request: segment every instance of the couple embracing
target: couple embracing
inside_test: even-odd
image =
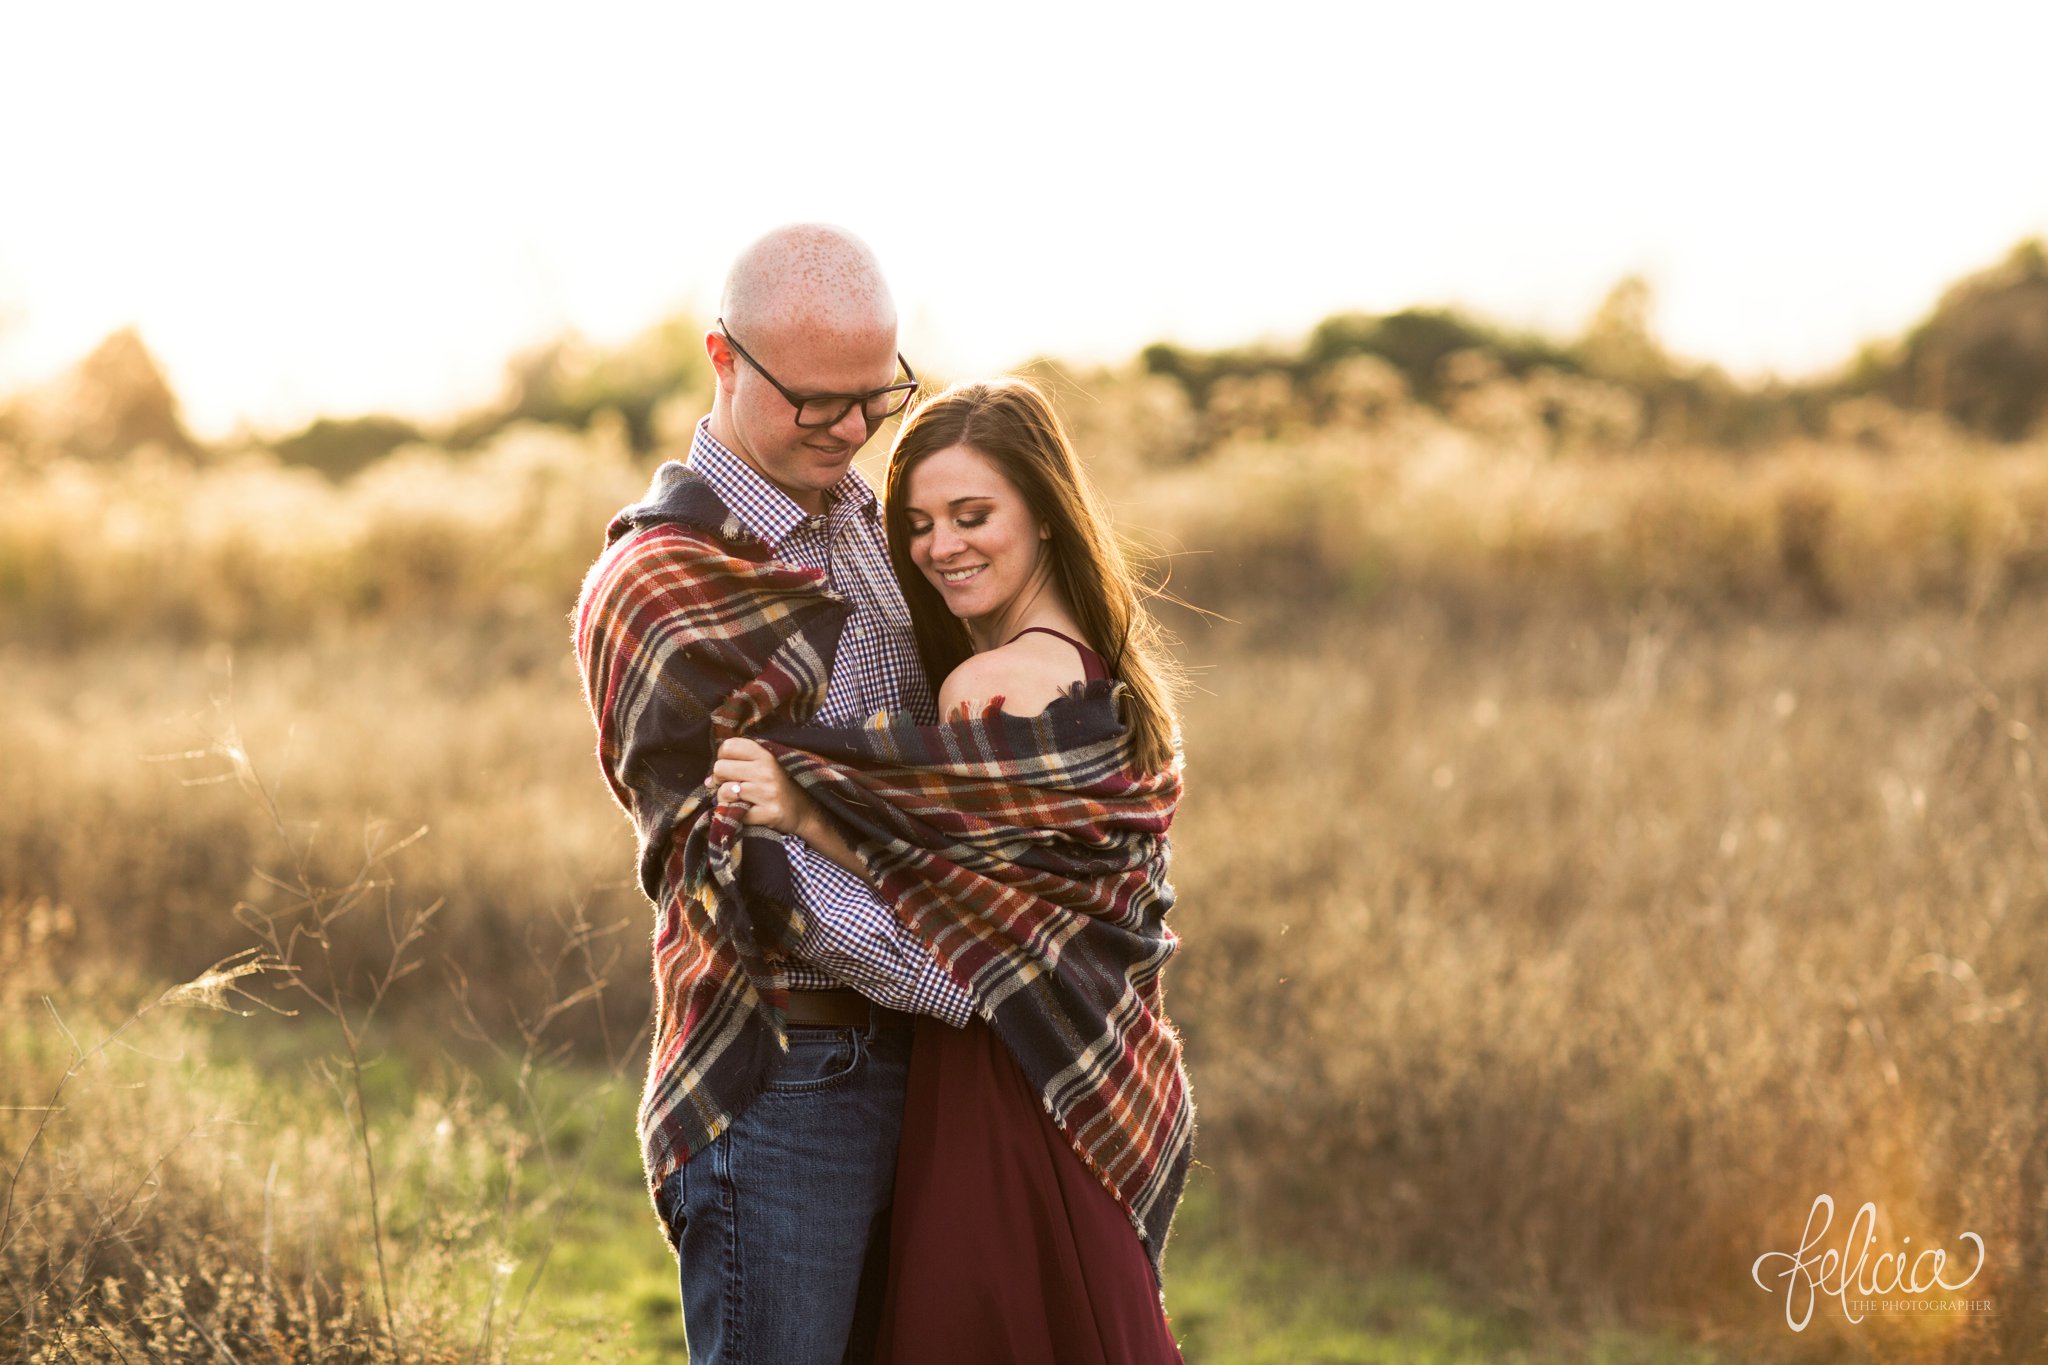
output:
[[[880,500],[851,464],[855,453],[916,391],[885,280],[868,248],[842,230],[808,224],[769,233],[734,263],[707,346],[718,387],[685,462],[664,464],[644,500],[616,515],[575,610],[575,641],[605,779],[637,827],[640,884],[654,904],[655,1037],[638,1123],[654,1205],[679,1260],[686,1338],[698,1365],[836,1365],[841,1361],[1138,1365],[1181,1359],[1163,1315],[1159,1258],[1188,1167],[1194,1119],[1178,1036],[1164,1014],[1160,971],[1172,953],[1167,832],[1180,793],[1174,668],[1068,440],[1042,394],[1018,380],[957,386],[917,404],[901,424]]]

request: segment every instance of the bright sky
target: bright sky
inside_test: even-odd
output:
[[[708,310],[733,251],[776,222],[825,217],[867,236],[893,279],[913,360],[957,378],[1040,354],[1115,359],[1160,336],[1206,345],[1297,335],[1329,312],[1455,302],[1507,323],[1571,332],[1624,272],[1650,276],[1667,345],[1744,373],[1814,371],[1921,317],[1944,285],[2048,227],[2040,94],[2048,5],[2023,3],[1622,2],[1170,5],[1116,3],[629,3],[102,3],[70,1],[0,8],[0,392],[56,373],[120,324],[138,324],[203,435],[293,425],[320,411],[439,415],[495,393],[508,355],[566,328],[617,341],[675,309]]]

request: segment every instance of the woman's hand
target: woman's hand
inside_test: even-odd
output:
[[[803,835],[821,817],[816,805],[763,746],[751,739],[736,737],[722,742],[710,773],[720,802],[739,803],[741,823],[751,826],[766,826],[788,835]]]

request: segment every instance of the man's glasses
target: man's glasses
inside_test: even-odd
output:
[[[862,393],[844,394],[799,394],[784,386],[744,349],[719,318],[717,324],[721,333],[736,352],[794,407],[796,425],[805,428],[827,428],[838,424],[854,407],[859,406],[867,424],[872,427],[901,410],[918,388],[920,382],[899,352],[898,362],[908,380]]]

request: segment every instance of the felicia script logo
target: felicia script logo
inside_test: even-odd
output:
[[[1948,1251],[1936,1245],[1913,1251],[1911,1237],[1903,1238],[1898,1249],[1871,1254],[1876,1244],[1877,1205],[1863,1202],[1838,1246],[1822,1246],[1836,1213],[1833,1199],[1823,1192],[1814,1201],[1797,1252],[1771,1251],[1759,1256],[1752,1266],[1752,1278],[1761,1289],[1784,1293],[1786,1323],[1795,1332],[1804,1331],[1821,1296],[1836,1297],[1848,1322],[1860,1322],[1867,1313],[1990,1311],[1988,1301],[1928,1298],[1935,1290],[1951,1296],[1973,1282],[1985,1263],[1983,1239],[1968,1230],[1958,1236],[1975,1247],[1975,1260],[1967,1275],[1950,1279]]]

